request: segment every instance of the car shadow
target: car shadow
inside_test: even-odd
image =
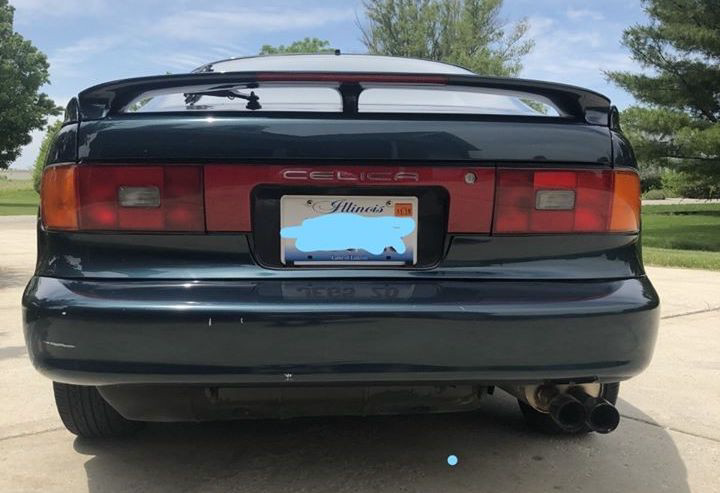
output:
[[[488,399],[479,411],[471,413],[415,416],[306,418],[281,421],[248,421],[196,424],[150,424],[140,434],[122,440],[102,441],[74,440],[75,451],[88,456],[85,466],[90,491],[287,491],[441,491],[540,492],[555,491],[624,492],[689,491],[685,466],[670,435],[637,410],[632,414],[647,418],[648,423],[624,418],[619,429],[607,436],[558,437],[546,436],[528,431],[513,399],[500,392]],[[450,454],[459,458],[456,467],[448,464]],[[621,408],[633,408],[624,401]]]

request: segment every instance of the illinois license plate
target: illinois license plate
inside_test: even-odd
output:
[[[417,262],[418,197],[376,196],[330,196],[286,195],[281,197],[280,210],[281,262],[286,265],[413,265]]]

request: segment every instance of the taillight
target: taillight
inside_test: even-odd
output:
[[[96,231],[156,231],[205,232],[202,178],[202,168],[195,166],[157,166],[71,165],[48,167],[44,173],[41,193],[43,222],[48,229],[62,229]]]
[[[44,169],[41,185],[41,215],[43,222],[47,228],[65,230],[76,230],[78,226],[78,219],[77,215],[78,203],[75,166],[55,166]]]
[[[614,186],[613,201],[609,231],[614,232],[638,231],[640,227],[641,187],[639,177],[635,172],[621,171],[614,172]]]
[[[490,217],[493,217],[492,234],[526,234],[638,232],[640,223],[640,181],[635,171],[520,169],[474,169],[473,176],[481,176],[482,194],[474,181],[468,181],[466,169],[402,168],[412,170],[413,181],[392,183],[396,186],[444,185],[450,193],[449,232],[490,232]],[[49,230],[206,232],[202,167],[181,165],[161,166],[127,165],[55,165],[47,168],[42,176],[41,211],[43,223]],[[208,226],[211,231],[250,231],[250,190],[259,183],[285,184],[290,180],[284,174],[286,166],[242,167],[229,166],[207,166],[208,185]],[[347,185],[348,180],[359,181],[364,169],[346,167],[322,181],[323,185]],[[297,167],[307,180],[313,179],[312,172]],[[361,184],[391,186],[385,181],[369,181]],[[493,202],[493,178],[495,178],[494,215],[490,213]],[[390,173],[383,168],[383,178]],[[229,207],[236,214],[226,214]]]
[[[561,170],[518,170],[502,169],[497,172],[496,199],[493,233],[501,234],[635,232],[639,230],[640,212],[640,187],[638,175],[631,171]]]

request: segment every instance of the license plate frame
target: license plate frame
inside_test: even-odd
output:
[[[283,266],[414,266],[418,263],[419,210],[418,196],[378,195],[313,195],[285,194],[280,197],[280,261]],[[378,253],[378,245],[385,243],[383,251]],[[295,237],[283,237],[289,230]],[[411,223],[407,220],[412,220],[413,231],[407,233]],[[323,244],[321,249],[309,249]],[[375,254],[362,247],[374,249]],[[345,248],[333,248],[339,245]]]

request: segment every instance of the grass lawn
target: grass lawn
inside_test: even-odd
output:
[[[39,197],[32,187],[32,180],[4,180],[0,179],[0,216],[9,215],[36,215],[39,201]]]
[[[643,260],[646,265],[690,268],[712,270],[720,270],[720,252],[711,252],[692,250],[678,250],[648,247],[643,247]]]
[[[643,207],[643,256],[646,264],[655,265],[720,270],[720,204],[684,204],[680,205],[652,205]]]

